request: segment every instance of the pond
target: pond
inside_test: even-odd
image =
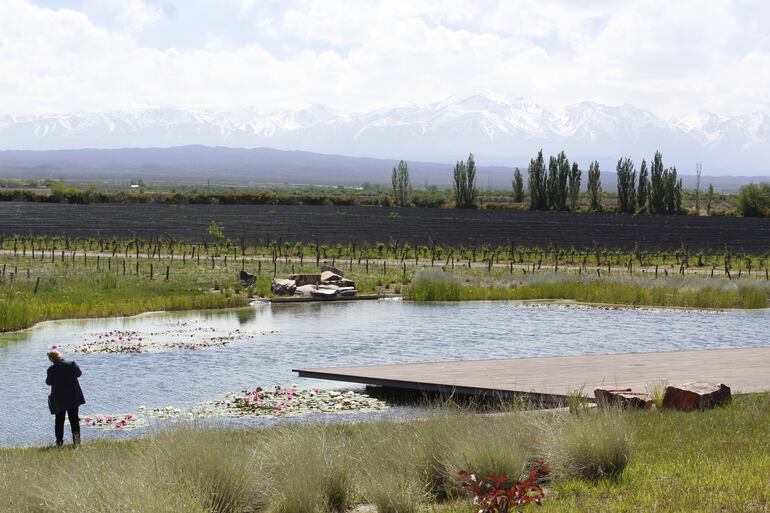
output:
[[[350,384],[301,379],[291,372],[291,368],[453,360],[681,350],[700,348],[751,347],[767,346],[766,329],[770,310],[717,312],[644,309],[611,310],[557,305],[537,305],[513,302],[418,303],[390,300],[276,305],[258,304],[243,309],[148,314],[136,317],[47,322],[20,333],[0,335],[0,403],[2,407],[0,442],[2,446],[52,443],[53,417],[48,413],[46,399],[49,390],[44,381],[47,366],[46,350],[55,343],[84,370],[81,382],[87,401],[80,415],[136,413],[141,406],[187,409],[205,401],[220,400],[226,393],[259,386],[290,386],[350,389]],[[101,336],[151,339],[163,346],[154,351],[132,354],[95,352],[87,354],[73,352],[85,343],[97,348]],[[355,414],[316,414],[314,418],[345,420],[400,413],[398,408],[383,413]],[[103,431],[84,428],[84,438],[130,436],[147,431]],[[207,348],[189,349],[191,341],[225,339],[225,344]],[[242,419],[241,424],[256,425],[275,421],[269,419]]]

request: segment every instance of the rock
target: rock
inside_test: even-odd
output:
[[[298,287],[306,285],[316,285],[320,283],[321,279],[321,274],[293,274],[288,276],[288,278],[295,281]]]
[[[311,284],[307,284],[307,285],[298,286],[295,291],[295,294],[300,295],[306,296],[310,296],[317,288],[316,286]]]
[[[321,271],[322,273],[328,271],[340,276],[340,277],[344,276],[344,272],[338,268],[325,264],[321,266]]]
[[[345,278],[341,278],[340,280],[336,282],[337,285],[341,287],[346,287],[355,288],[355,282],[352,280]]]
[[[653,403],[649,394],[641,392],[635,392],[630,388],[601,387],[594,390],[595,401],[598,407],[619,406],[624,409],[652,409]]]
[[[272,292],[277,295],[282,295],[286,296],[293,295],[297,288],[295,280],[283,279],[273,279],[271,287]]]
[[[683,411],[704,410],[712,407],[730,402],[731,398],[731,391],[730,387],[723,384],[718,384],[703,382],[693,382],[680,385],[666,387],[663,402],[663,408]]]
[[[339,287],[338,289],[338,293],[339,295],[348,297],[350,296],[354,296],[357,294],[357,290],[355,288],[351,287]]]
[[[238,278],[240,282],[248,286],[256,285],[256,276],[242,270],[239,273]]]
[[[333,298],[337,296],[337,289],[323,288],[319,288],[311,293],[313,297],[321,299],[329,299]]]
[[[342,279],[341,275],[334,273],[330,271],[323,271],[321,274],[321,283],[330,283],[334,282],[334,283],[338,282]]]

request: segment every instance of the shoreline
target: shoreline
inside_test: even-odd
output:
[[[604,303],[582,302],[570,299],[502,299],[480,300],[438,301],[414,301],[402,296],[401,300],[418,304],[422,303],[447,304],[466,302],[471,303],[501,303],[505,302],[518,303],[525,305],[546,305],[592,307],[596,308],[607,307],[621,308],[631,310],[671,310],[701,312],[747,311],[756,312],[770,309],[770,305],[764,308],[715,308],[656,305],[640,305],[617,303]],[[245,304],[241,306],[232,307],[171,310],[153,310],[133,314],[96,317],[82,317],[49,319],[38,321],[31,326],[16,330],[0,331],[0,338],[9,335],[21,334],[49,323],[79,321],[93,321],[109,319],[128,319],[161,313],[206,312],[243,309],[248,308],[255,304],[272,304],[269,298],[249,298]],[[318,300],[313,303],[333,303],[334,301]],[[304,303],[287,301],[275,304],[281,304]],[[377,300],[386,300],[392,298],[382,297]]]

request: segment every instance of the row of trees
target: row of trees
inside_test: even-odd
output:
[[[628,213],[641,212],[648,212],[658,214],[672,214],[681,212],[683,186],[682,179],[678,178],[676,167],[664,168],[661,152],[656,152],[649,173],[646,162],[643,158],[639,171],[637,185],[637,174],[633,161],[629,158],[621,158],[618,162],[616,168],[617,177],[618,205],[620,211]]]
[[[563,151],[556,156],[550,156],[547,172],[546,169],[542,150],[540,150],[536,158],[532,160],[528,168],[529,182],[529,194],[530,210],[575,210],[580,192],[581,172],[576,162],[571,165]],[[518,173],[518,181],[522,180],[520,172],[517,168],[514,174],[514,187],[515,189]]]
[[[453,171],[453,193],[455,206],[459,208],[476,208],[478,199],[478,190],[476,182],[476,165],[472,152],[466,161],[457,161]],[[412,193],[408,165],[405,161],[401,160],[398,165],[392,169],[391,178],[393,205],[403,207],[409,206]]]
[[[678,177],[676,167],[664,168],[661,152],[656,152],[649,170],[646,159],[642,160],[638,173],[632,159],[628,157],[620,158],[616,166],[618,210],[625,213],[646,212],[658,214],[673,214],[682,212],[683,180]],[[570,163],[564,151],[549,157],[547,168],[542,148],[528,166],[528,197],[530,210],[576,211],[581,189],[582,172],[576,162]],[[473,208],[477,206],[478,192],[476,181],[476,166],[473,154],[469,154],[467,161],[457,161],[453,173],[453,193],[455,206],[459,208]],[[410,204],[411,189],[408,165],[403,159],[392,171],[393,205],[405,207]],[[600,166],[598,160],[590,163],[587,175],[587,188],[590,210],[602,211],[602,191]],[[514,202],[525,202],[525,187],[523,173],[516,167],[512,183]],[[700,211],[700,178],[701,164],[697,163],[696,210]],[[713,196],[713,186],[709,185],[707,212],[709,213]]]

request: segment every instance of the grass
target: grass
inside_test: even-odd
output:
[[[162,258],[108,258],[104,253],[98,261],[95,255],[40,257],[13,255],[7,252],[0,256],[0,332],[27,328],[42,320],[139,314],[146,311],[204,309],[244,306],[250,295],[271,296],[270,285],[274,272],[278,276],[304,272],[318,272],[313,259],[305,259],[301,263],[286,257],[277,260],[274,269],[272,262],[248,260],[243,262],[231,258],[228,264],[222,255],[213,260],[188,258],[184,263],[167,255]],[[500,266],[491,268],[458,266],[445,272],[422,263],[366,262],[344,259],[337,263],[355,283],[360,293],[403,292],[408,298],[419,301],[508,300],[559,299],[590,303],[701,308],[767,308],[770,282],[756,275],[742,279],[709,278],[690,275],[650,277],[649,273],[600,275],[580,273],[574,268],[556,273],[550,270],[522,274]],[[258,274],[255,286],[246,289],[237,282],[236,274],[245,265],[246,270]],[[169,279],[164,278],[168,267]]]
[[[0,332],[23,329],[45,320],[133,315],[149,311],[209,309],[245,306],[252,295],[270,297],[273,267],[263,269],[253,287],[247,288],[238,284],[237,275],[241,268],[241,262],[230,260],[226,266],[220,258],[213,267],[204,259],[200,264],[190,259],[184,265],[178,258],[174,261],[141,259],[138,275],[135,259],[129,260],[123,273],[122,259],[114,259],[108,269],[107,258],[102,258],[100,264],[93,255],[84,262],[82,255],[73,261],[69,258],[53,261],[0,255],[0,268],[5,264],[5,276],[0,276]],[[360,265],[351,275],[362,293],[374,293],[379,284],[392,283],[403,277],[398,268],[384,270],[372,266],[372,274],[366,275]],[[294,272],[311,272],[316,270],[314,263],[301,266],[294,264],[278,263],[276,267],[277,276],[285,276]],[[256,274],[255,264],[251,261],[247,270]],[[169,280],[164,279],[167,265],[169,269]],[[152,263],[154,270],[151,278],[149,269]],[[35,286],[38,276],[40,280],[36,293]],[[12,280],[10,274],[18,270]]]
[[[770,285],[754,280],[736,281],[692,277],[650,278],[638,276],[594,277],[572,274],[532,274],[520,276],[516,279],[501,277],[484,278],[474,275],[464,277],[436,270],[424,270],[416,273],[408,292],[408,297],[416,301],[519,300],[550,299],[567,299],[587,303],[700,308],[767,308]]]
[[[766,512],[770,503],[770,452],[770,394],[737,395],[731,405],[706,412],[688,413],[651,410],[636,412],[582,410],[578,415],[561,412],[510,412],[491,416],[441,410],[423,420],[366,422],[357,424],[295,424],[240,431],[185,427],[130,441],[85,442],[78,451],[31,448],[0,449],[0,510],[17,513],[52,511],[175,511],[231,513],[344,511],[364,501],[387,513],[426,511],[470,513],[472,505],[462,494],[454,474],[459,467],[481,474],[503,471],[518,478],[529,457],[542,456],[554,468],[542,512],[602,511],[711,512]]]

